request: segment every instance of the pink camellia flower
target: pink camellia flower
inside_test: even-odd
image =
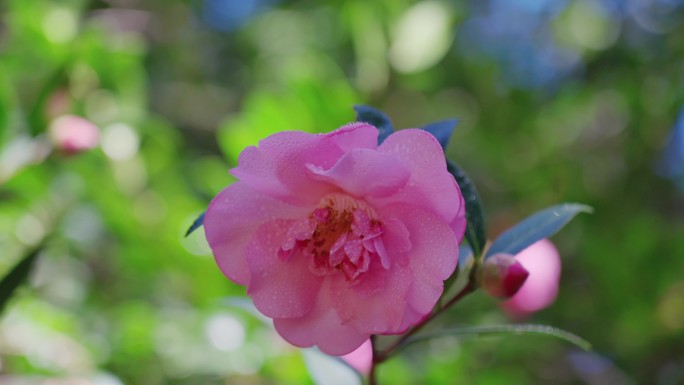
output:
[[[502,303],[504,309],[513,319],[521,319],[550,305],[555,299],[557,295],[561,270],[560,256],[553,243],[546,238],[533,244],[516,255],[516,260],[530,273],[526,281],[513,297]]]
[[[49,135],[56,148],[69,154],[74,154],[94,148],[99,144],[99,129],[90,121],[78,116],[72,115],[64,115],[52,121],[48,129]]]
[[[459,244],[465,229],[465,204],[455,180],[447,171],[443,151],[435,138],[424,130],[411,129],[395,132],[378,146],[378,129],[366,123],[354,123],[327,134],[312,134],[301,132],[281,132],[262,140],[257,147],[248,147],[239,156],[238,166],[230,171],[239,180],[225,189],[210,203],[204,222],[207,239],[222,272],[236,283],[244,285],[258,310],[272,319],[279,334],[292,344],[302,347],[318,346],[325,354],[340,355],[350,353],[375,334],[396,334],[404,332],[430,312],[443,291],[443,281],[451,275],[457,265]]]

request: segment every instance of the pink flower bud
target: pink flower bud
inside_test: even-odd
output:
[[[99,129],[90,121],[78,116],[72,115],[64,115],[52,121],[48,129],[50,137],[56,148],[68,154],[74,154],[94,148],[99,144]]]
[[[482,286],[487,293],[495,297],[502,298],[509,298],[515,295],[528,278],[529,273],[512,255],[501,253],[490,257],[485,261],[482,272]]]
[[[501,304],[511,318],[521,319],[550,305],[556,298],[559,284],[561,269],[561,263],[559,254],[553,243],[546,238],[533,244],[516,255],[515,259],[523,265],[529,272],[529,277],[517,293],[510,299]]]

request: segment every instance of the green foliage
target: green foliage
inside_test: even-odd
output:
[[[42,247],[30,251],[4,276],[0,282],[0,315],[6,306],[7,303],[17,289],[27,280],[36,260],[42,249]]]

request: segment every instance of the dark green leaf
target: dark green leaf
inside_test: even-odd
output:
[[[458,123],[458,119],[452,119],[431,123],[420,128],[431,133],[437,139],[441,146],[443,150],[445,150],[453,133],[455,128]]]
[[[8,302],[18,287],[26,281],[38,256],[42,249],[42,247],[38,247],[28,253],[12,269],[0,282],[0,314],[4,309]]]
[[[355,119],[360,122],[366,122],[376,127],[379,131],[378,143],[382,143],[394,130],[391,121],[387,115],[381,111],[372,107],[363,105],[356,105],[354,108],[357,114]]]
[[[447,169],[454,177],[459,186],[465,201],[466,209],[466,215],[467,223],[465,235],[466,239],[470,245],[475,256],[480,256],[486,243],[486,237],[483,206],[478,192],[474,184],[468,177],[453,161],[447,160]]]
[[[499,253],[516,254],[539,240],[550,237],[556,233],[578,214],[582,212],[592,213],[592,208],[586,205],[575,203],[564,203],[540,211],[530,216],[506,231],[497,238],[487,252],[486,257]]]
[[[204,212],[194,221],[187,231],[185,235],[186,238],[188,236],[196,230],[203,225],[206,212]]]
[[[585,350],[591,350],[591,344],[584,339],[574,334],[564,330],[547,325],[529,324],[522,324],[518,325],[494,325],[446,329],[430,333],[423,334],[407,339],[397,350],[403,349],[411,344],[436,338],[441,338],[447,336],[473,336],[477,337],[485,335],[518,334],[539,334],[551,336],[559,338],[571,343]]]

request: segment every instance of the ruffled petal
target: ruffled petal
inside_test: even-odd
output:
[[[377,128],[367,123],[361,122],[356,122],[345,125],[334,131],[324,135],[326,140],[333,141],[337,147],[345,153],[356,148],[362,148],[373,149],[377,147],[378,137],[379,134]]]
[[[465,201],[463,197],[460,192],[460,187],[459,190],[459,198],[460,196],[459,210],[456,216],[450,225],[452,229],[456,235],[458,242],[460,243],[464,236],[466,229],[467,224],[466,217],[466,208]]]
[[[395,204],[385,208],[386,212],[392,215],[404,224],[410,235],[411,249],[407,252],[408,268],[412,274],[411,285],[407,293],[407,303],[418,314],[426,314],[430,312],[443,292],[443,281],[453,273],[457,265],[459,252],[457,240],[451,227],[439,216],[418,206],[403,204]]]
[[[286,319],[274,319],[274,325],[279,334],[293,345],[301,347],[310,347],[316,345],[325,353],[332,355],[342,355],[352,352],[361,345],[371,336],[367,333],[361,333],[352,325],[343,323],[338,316],[331,303],[330,279],[326,279],[320,289],[314,308],[303,317]]]
[[[304,218],[311,209],[289,205],[257,191],[240,182],[236,182],[226,188],[213,199],[207,210],[204,221],[205,234],[220,269],[229,278],[239,284],[246,285],[251,279],[244,252],[245,246],[252,237],[257,228],[265,222],[277,218]]]
[[[314,134],[291,131],[274,134],[260,141],[258,147],[248,147],[240,154],[237,167],[230,171],[234,176],[259,191],[294,204],[318,202],[322,196],[337,190],[335,186],[315,179],[308,165],[323,169],[330,169],[350,148],[375,148],[376,144],[372,143],[373,137],[377,142],[377,128],[361,123],[347,126],[328,134]]]
[[[396,264],[389,270],[383,268],[379,261],[375,260],[371,262],[369,269],[359,283],[351,284],[342,275],[333,277],[332,284],[333,305],[342,321],[346,324],[353,325],[356,329],[371,334],[391,334],[399,332],[404,311],[407,305],[407,297],[412,278],[411,273],[407,266]]]
[[[419,323],[429,315],[428,313],[424,313],[416,311],[412,306],[406,306],[401,325],[397,334],[401,334],[406,332],[411,327]]]
[[[357,197],[375,196],[382,197],[396,192],[404,186],[410,177],[410,172],[407,166],[397,157],[381,153],[375,150],[365,149],[353,149],[342,156],[332,168],[326,170],[309,164],[310,171],[317,175],[317,179],[336,185],[346,192]]]
[[[310,312],[315,303],[316,295],[322,283],[322,277],[313,274],[310,270],[310,259],[297,252],[286,259],[278,258],[278,252],[290,235],[289,228],[298,222],[291,220],[276,220],[266,223],[259,227],[245,249],[246,258],[251,275],[247,292],[254,302],[256,308],[265,315],[272,318],[292,318],[301,317]]]
[[[463,201],[457,184],[452,175],[447,171],[444,155],[441,147],[437,141],[431,134],[419,129],[405,129],[392,134],[377,148],[380,152],[393,155],[404,161],[411,168],[411,176],[405,188],[395,194],[375,200],[374,203],[378,206],[395,202],[404,202],[420,206],[430,211],[437,213],[449,224],[454,223],[454,231],[461,231],[462,225],[460,221],[454,222],[457,216],[461,211]]]
[[[390,259],[390,263],[399,263],[405,265],[408,263],[407,252],[411,250],[412,244],[411,246],[410,234],[405,225],[398,218],[389,218],[385,217],[383,220],[383,228],[382,241]]]

